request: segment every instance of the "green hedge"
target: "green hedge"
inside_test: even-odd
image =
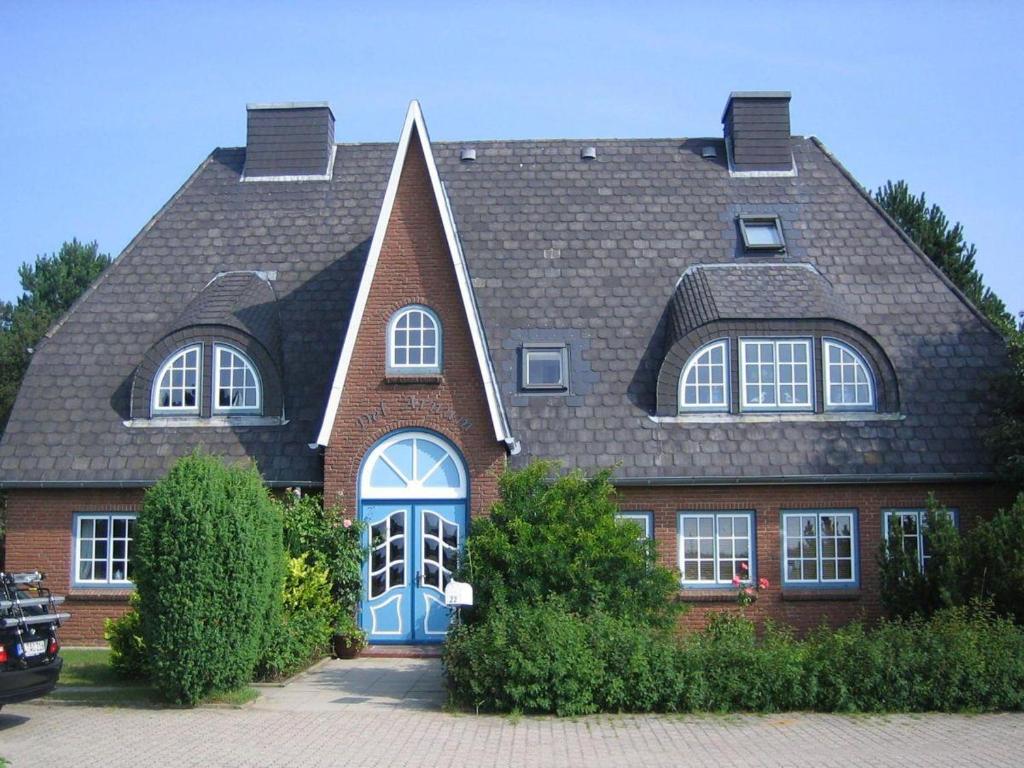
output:
[[[135,564],[142,632],[151,679],[158,690],[171,701],[193,704],[212,691],[233,689],[251,681],[256,664],[279,623],[284,560],[281,512],[271,499],[255,467],[229,467],[215,457],[197,453],[178,461],[167,476],[147,491],[138,521]]]
[[[731,613],[720,614],[704,632],[680,639],[606,615],[581,617],[567,610],[563,601],[549,600],[536,605],[494,610],[478,625],[456,627],[449,635],[444,660],[453,697],[458,703],[481,710],[550,713],[569,716],[596,712],[701,711],[757,711],[811,710],[837,712],[1018,710],[1024,708],[1024,629],[980,606],[942,610],[930,619],[895,620],[868,631],[857,622],[837,631],[822,629],[799,641],[786,631],[771,627],[759,637],[750,621]]]

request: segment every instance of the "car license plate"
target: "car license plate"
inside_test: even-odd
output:
[[[38,641],[24,642],[25,656],[37,656],[43,654],[46,649],[46,640],[40,640]]]

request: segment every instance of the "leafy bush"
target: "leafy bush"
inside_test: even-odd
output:
[[[906,617],[918,614],[927,616],[942,608],[965,604],[966,600],[964,586],[970,565],[965,559],[963,541],[949,511],[938,504],[934,496],[930,494],[923,523],[925,541],[930,556],[927,569],[922,572],[916,549],[911,550],[904,547],[902,523],[898,517],[892,518],[888,536],[883,538],[879,559],[882,604],[891,616]]]
[[[1010,509],[1000,511],[990,520],[979,521],[966,537],[965,545],[971,594],[986,599],[991,599],[997,612],[1013,616],[1018,623],[1024,623],[1024,494],[1020,494]]]
[[[112,668],[119,676],[127,679],[142,680],[148,677],[145,646],[142,634],[141,617],[138,611],[138,594],[133,592],[130,603],[131,607],[127,612],[117,619],[106,619],[104,623],[104,639],[109,643],[111,651],[109,661]]]
[[[284,564],[281,515],[254,467],[229,467],[216,458],[198,452],[177,462],[167,476],[147,491],[138,521],[136,549],[136,579],[142,630],[151,677],[157,689],[169,700],[193,704],[210,691],[234,689],[250,681],[256,664],[279,622]]]
[[[754,711],[810,710],[851,712],[912,711],[976,711],[1024,709],[1024,630],[980,604],[940,610],[932,618],[886,621],[870,631],[857,622],[835,631],[823,628],[799,641],[788,631],[769,626],[759,638],[749,619],[722,613],[703,632],[680,639],[603,614],[582,617],[567,610],[562,602],[551,600],[539,605],[497,609],[476,625],[462,625],[451,633],[444,659],[454,700],[485,710],[541,712],[571,715],[597,711]]]
[[[555,464],[536,461],[523,470],[505,472],[499,480],[500,499],[493,507],[489,519],[475,520],[466,544],[465,563],[458,578],[473,583],[476,607],[465,612],[466,623],[485,621],[490,610],[535,604],[557,595],[583,615],[602,613],[660,627],[672,627],[681,606],[673,599],[677,590],[677,576],[657,562],[652,542],[640,539],[634,527],[621,525],[615,518],[618,509],[613,500],[614,489],[606,471],[589,478],[577,471],[555,478]]]
[[[288,493],[281,505],[283,518],[285,547],[291,557],[305,557],[319,566],[328,569],[332,593],[342,612],[354,613],[362,588],[362,564],[365,557],[365,548],[361,542],[362,522],[343,519],[339,510],[325,509],[320,495],[296,495]]]
[[[327,569],[309,563],[305,556],[290,558],[283,588],[283,612],[279,626],[273,632],[257,667],[257,676],[261,679],[278,679],[294,673],[328,651],[339,607],[333,598]]]

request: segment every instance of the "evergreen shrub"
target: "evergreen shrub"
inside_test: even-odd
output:
[[[234,689],[252,680],[254,670],[280,620],[284,560],[281,514],[254,467],[226,466],[220,459],[198,452],[179,460],[162,480],[148,490],[138,519],[135,566],[141,625],[152,683],[169,700],[193,705],[212,691]]]

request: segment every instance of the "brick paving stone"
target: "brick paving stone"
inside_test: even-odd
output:
[[[600,716],[576,718],[481,716],[443,712],[444,693],[437,660],[399,660],[330,661],[282,688],[261,688],[261,699],[248,709],[171,710],[112,708],[35,703],[7,707],[0,714],[0,753],[16,768],[45,765],[49,768],[131,766],[324,766],[466,768],[521,766],[528,768],[658,766],[743,766],[1019,766],[1024,749],[1024,714],[960,715],[899,715],[871,717],[792,713],[764,716]]]

